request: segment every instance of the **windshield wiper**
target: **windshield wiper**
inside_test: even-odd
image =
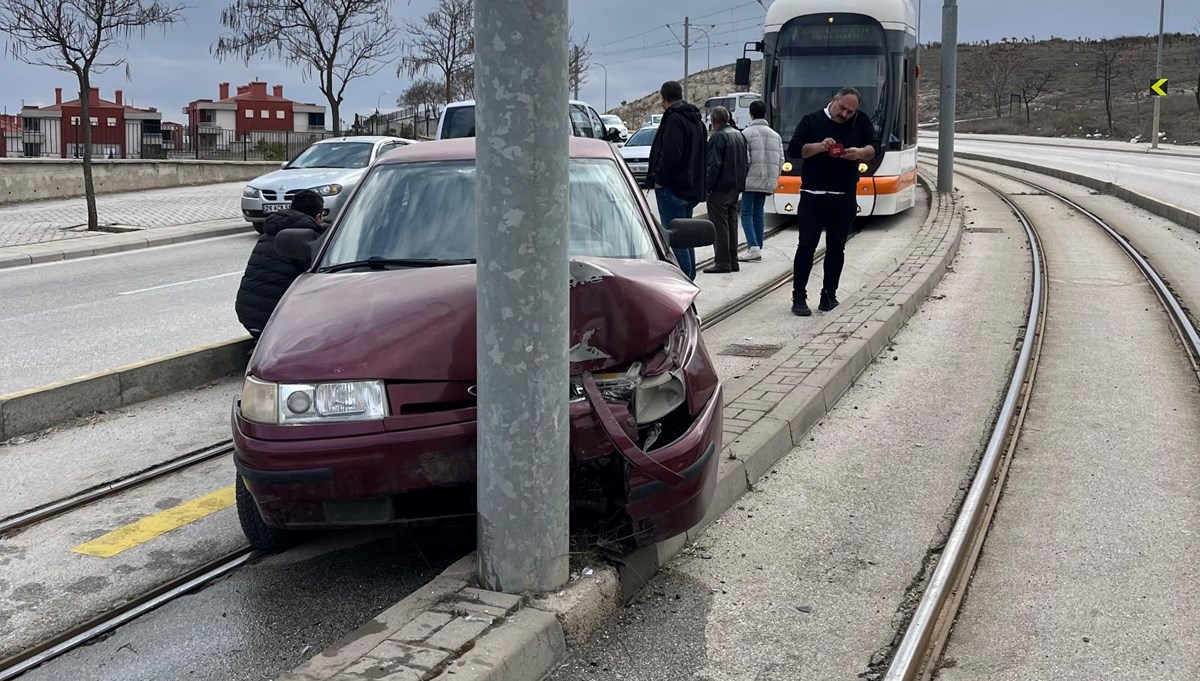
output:
[[[392,268],[415,268],[475,264],[476,259],[396,259],[375,256],[366,259],[336,264],[318,269],[317,272],[335,272],[352,269],[365,268],[376,270],[382,270]]]

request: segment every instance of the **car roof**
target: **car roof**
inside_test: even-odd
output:
[[[475,138],[456,138],[444,140],[437,140],[401,147],[389,153],[380,160],[379,164],[432,161],[473,160],[476,156]],[[571,158],[613,158],[613,147],[607,142],[590,138],[570,137],[569,153]]]
[[[474,106],[477,100],[471,99],[469,100],[465,100],[449,103],[445,105],[445,109],[469,106]],[[591,105],[584,101],[571,99],[573,100],[569,100],[569,104],[576,105],[582,105],[591,107]]]
[[[375,143],[381,141],[397,141],[395,140],[408,141],[402,138],[391,136],[373,136],[365,135],[363,136],[344,136],[332,137],[320,140],[315,144],[346,142],[369,143]]]

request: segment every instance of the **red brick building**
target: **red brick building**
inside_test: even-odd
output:
[[[92,88],[89,93],[89,108],[92,130],[92,154],[98,158],[157,158],[161,149],[161,124],[162,114],[153,108],[135,108],[124,103],[122,90],[115,90],[113,100],[101,99],[98,88]],[[21,111],[22,127],[19,145],[6,145],[8,156],[75,158],[83,156],[83,143],[82,106],[79,98],[63,102],[63,88],[55,88],[55,104],[47,107],[25,106]]]
[[[238,140],[251,133],[274,132],[318,132],[326,130],[325,107],[291,100],[285,97],[283,85],[275,85],[268,94],[268,82],[255,81],[237,87],[237,94],[230,96],[230,83],[220,83],[218,100],[204,99],[191,102],[182,112],[188,116],[188,125],[201,136],[218,134],[235,135]]]

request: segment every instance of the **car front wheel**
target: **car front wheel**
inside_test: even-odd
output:
[[[296,531],[270,527],[264,521],[250,492],[241,476],[237,476],[235,497],[239,520],[243,532],[252,548],[265,553],[274,553],[287,549],[296,542]]]

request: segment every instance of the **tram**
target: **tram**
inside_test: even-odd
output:
[[[785,149],[803,115],[822,109],[840,88],[851,85],[862,93],[859,112],[870,117],[880,135],[884,155],[859,166],[858,211],[863,216],[896,214],[913,207],[916,201],[917,139],[917,44],[916,13],[911,0],[775,0],[767,10],[762,41],[748,44],[745,52],[762,52],[763,84],[768,121],[783,139]],[[795,216],[800,194],[800,158],[787,158],[773,200],[766,203],[768,212]],[[738,87],[749,87],[751,61],[744,56],[737,62],[736,79]]]

